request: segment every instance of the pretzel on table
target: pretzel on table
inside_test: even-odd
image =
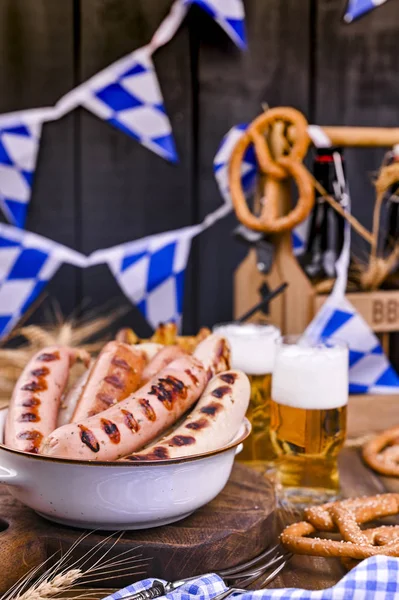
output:
[[[365,444],[362,452],[364,460],[369,467],[381,474],[389,476],[399,476],[399,425],[383,432]]]
[[[338,557],[344,560],[344,564],[350,568],[355,565],[354,560],[360,560],[380,554],[391,556],[399,556],[399,526],[384,526],[367,530],[362,530],[359,525],[386,516],[399,515],[399,494],[381,494],[381,495],[344,500],[339,502],[333,502],[309,508],[304,511],[305,520],[288,526],[281,534],[281,544],[292,553],[324,557]],[[335,531],[341,535],[342,541],[324,538],[318,536]]]

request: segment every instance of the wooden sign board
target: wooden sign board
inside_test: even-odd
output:
[[[347,294],[346,297],[368,324],[374,332],[379,333],[392,332],[399,331],[399,290],[385,291],[380,290],[373,292],[364,292]],[[329,296],[315,296],[314,301],[314,313],[315,315]]]

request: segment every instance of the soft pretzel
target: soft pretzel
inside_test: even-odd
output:
[[[234,208],[238,219],[249,228],[270,233],[278,233],[290,230],[306,219],[314,206],[314,190],[311,177],[301,161],[305,157],[309,143],[306,120],[302,114],[294,109],[286,107],[270,110],[255,119],[237,142],[232,152],[229,164],[229,184]],[[248,207],[242,187],[241,176],[241,169],[245,153],[250,144],[254,144],[255,151],[260,171],[266,176],[265,195],[262,213],[259,217],[254,215]],[[297,131],[296,140],[290,150],[290,155],[273,158],[265,135],[272,124],[278,121],[285,121],[293,124]],[[297,204],[287,215],[278,215],[280,181],[292,176],[298,188],[299,196]]]
[[[368,530],[361,530],[358,525],[385,516],[395,515],[399,513],[399,494],[383,494],[378,496],[352,499],[330,503],[307,509],[305,513],[306,520],[289,526],[281,533],[281,541],[284,547],[293,553],[327,557],[337,557],[345,559],[344,564],[349,567],[354,566],[353,559],[360,560],[380,554],[391,556],[399,556],[399,526],[385,526]],[[343,537],[341,541],[319,537],[326,532],[338,532]],[[316,537],[308,537],[314,534]]]
[[[365,444],[363,448],[363,458],[367,465],[379,473],[389,476],[399,476],[399,427],[397,426],[383,432]]]

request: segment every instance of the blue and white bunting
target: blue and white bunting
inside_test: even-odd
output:
[[[28,205],[31,197],[33,182],[40,142],[42,123],[52,113],[52,109],[32,109],[34,110],[0,115],[0,207],[7,220],[12,224],[22,229],[25,225]]]
[[[247,47],[245,27],[245,14],[243,0],[183,0],[185,5],[196,4],[205,10],[225,31],[232,40],[239,48],[244,49]]]
[[[169,12],[147,45],[134,51],[109,66],[66,94],[52,108],[34,109],[0,116],[0,209],[11,224],[21,228],[25,226],[28,206],[31,196],[43,122],[59,119],[79,106],[85,108],[163,158],[174,163],[179,161],[171,127],[151,55],[171,40],[179,28],[192,4],[196,4],[206,11],[226,32],[238,47],[246,48],[244,6],[242,0],[175,0]]]
[[[0,337],[8,333],[16,324],[29,307],[38,297],[62,263],[69,263],[78,266],[86,266],[86,257],[66,247],[38,235],[18,229],[10,225],[0,224]]]
[[[78,106],[82,106],[94,114],[133,138],[155,153],[172,162],[177,162],[177,155],[170,122],[165,109],[162,95],[152,60],[150,46],[146,46],[135,51],[111,65],[81,85],[70,92],[57,103],[56,108],[64,112],[69,111]]]
[[[368,12],[385,3],[388,0],[349,0],[346,12],[344,16],[344,20],[349,23],[363,15]]]
[[[231,207],[223,205],[208,216],[201,224],[150,236],[103,250],[96,251],[88,259],[88,265],[107,263],[125,295],[137,306],[149,324],[155,328],[162,322],[174,321],[181,327],[183,307],[185,270],[189,256],[192,238],[200,233],[230,212]]]

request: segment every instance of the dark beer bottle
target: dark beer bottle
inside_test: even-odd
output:
[[[315,205],[311,214],[305,251],[300,262],[310,279],[315,282],[336,277],[335,264],[343,248],[345,219],[333,209],[316,189],[316,198]],[[321,148],[316,150],[313,166],[313,175],[329,195],[333,197],[337,202],[342,203],[342,190],[339,181],[334,160],[334,153],[338,154],[342,165],[342,169],[345,176],[345,165],[341,148]]]
[[[399,181],[389,188],[385,194],[381,209],[379,234],[377,252],[377,256],[387,257],[392,251],[399,238]],[[385,289],[397,289],[399,286],[399,268],[396,268],[387,278],[384,282],[381,287]],[[390,165],[394,163],[399,163],[399,149],[387,153],[382,165]]]

